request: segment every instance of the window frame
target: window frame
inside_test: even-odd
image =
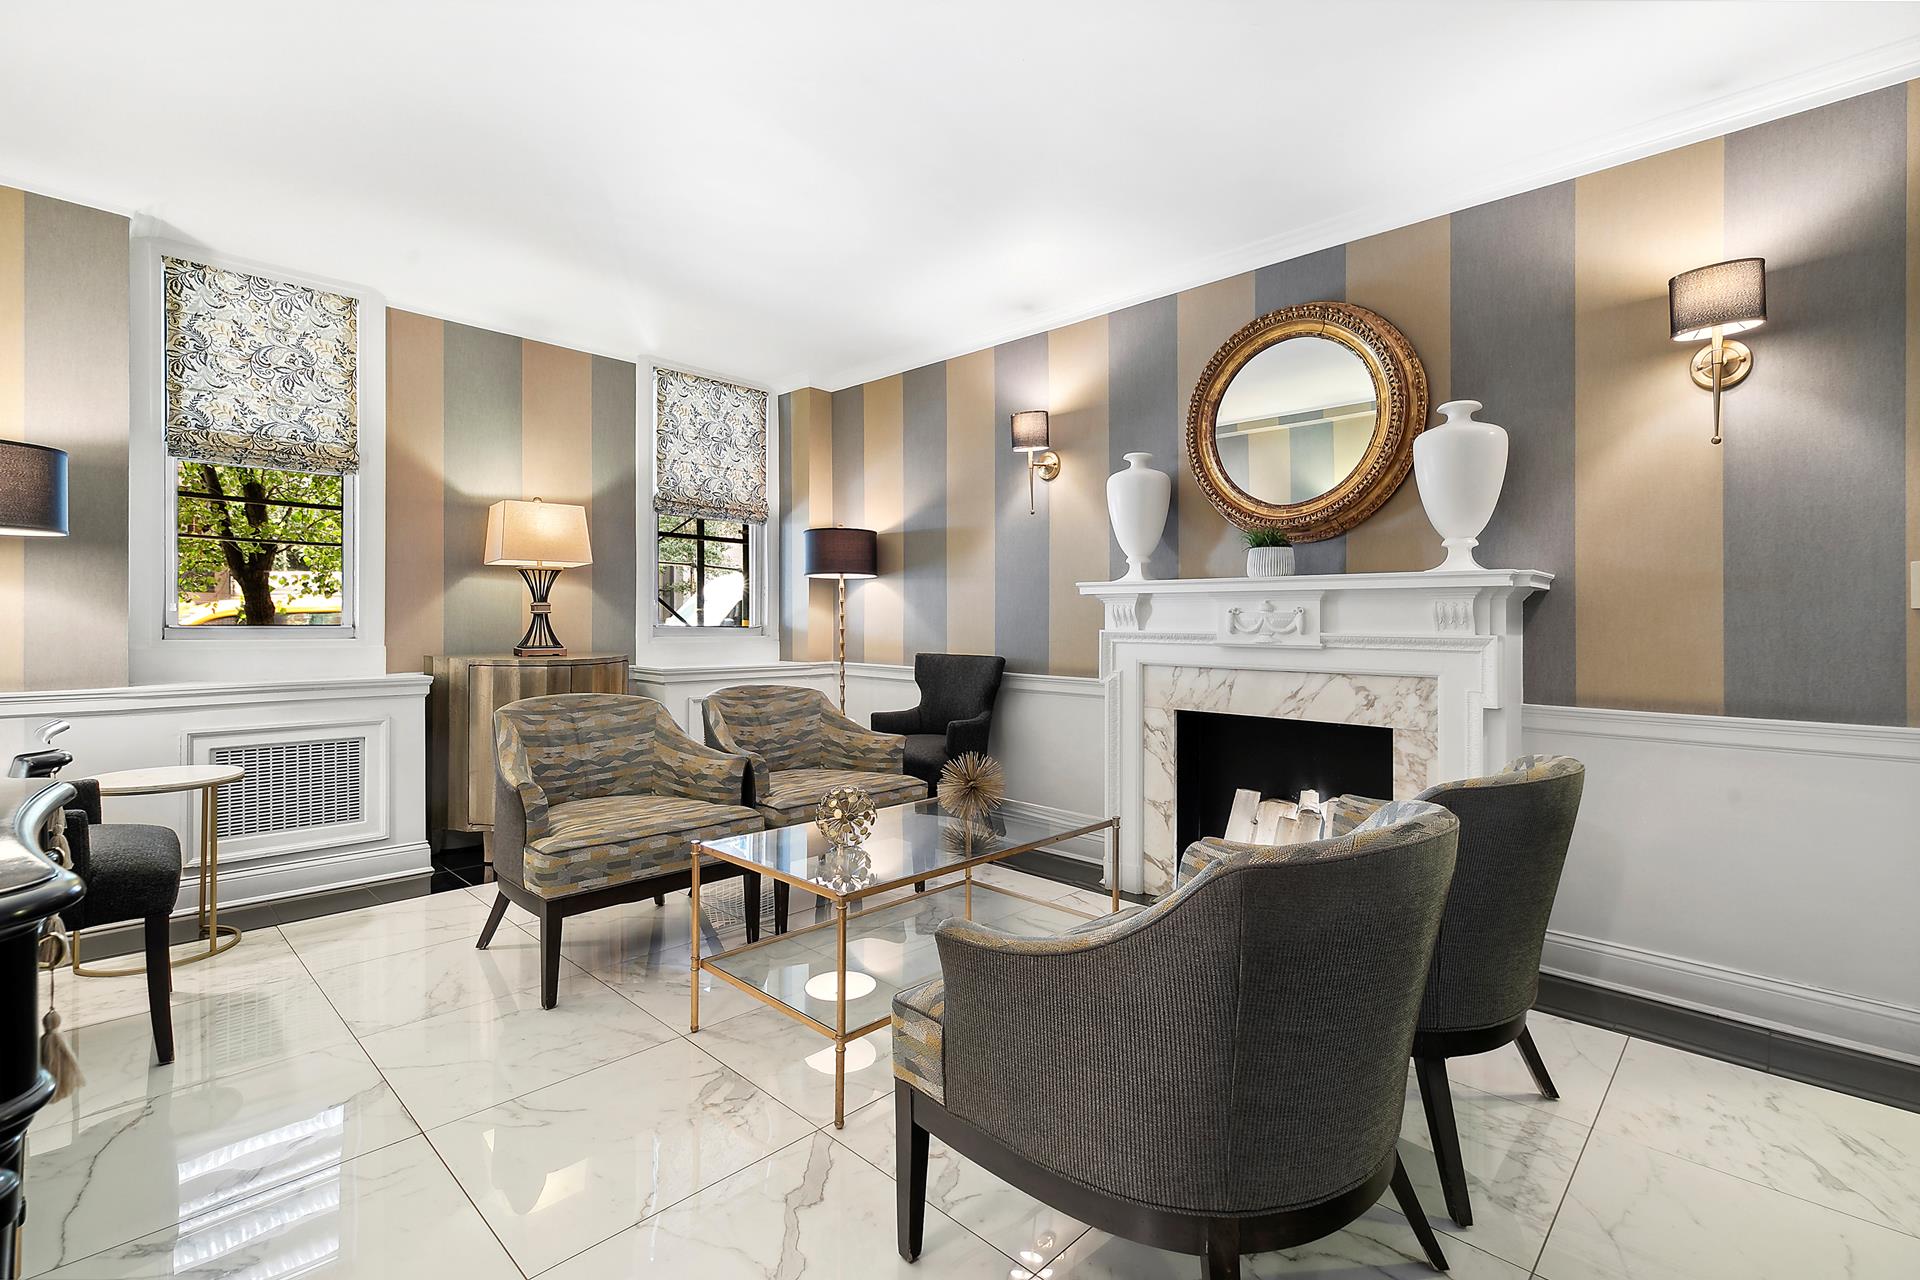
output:
[[[746,530],[745,561],[748,578],[746,594],[752,625],[744,627],[709,625],[672,625],[659,622],[658,586],[660,562],[660,523],[662,519],[675,518],[652,507],[649,501],[649,564],[645,581],[650,635],[659,638],[714,636],[759,636],[767,634],[764,613],[767,596],[764,577],[766,529],[765,522],[739,521]],[[676,517],[687,519],[705,519],[701,517]]]
[[[162,634],[164,639],[198,642],[204,638],[237,635],[264,638],[287,634],[314,635],[318,638],[340,640],[356,638],[355,608],[358,572],[356,502],[358,473],[341,473],[342,568],[340,622],[331,626],[185,626],[178,621],[179,542],[178,465],[183,461],[196,461],[163,452],[166,492],[163,504],[166,530],[164,556],[166,584],[163,600]],[[278,468],[254,468],[258,470],[285,470]]]

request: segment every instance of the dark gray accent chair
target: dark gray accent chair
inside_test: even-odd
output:
[[[922,696],[919,705],[905,710],[873,712],[869,722],[874,730],[906,737],[905,772],[925,781],[931,794],[946,763],[963,753],[988,751],[992,714],[1007,661],[999,656],[922,653],[915,655],[914,678]]]
[[[1584,765],[1568,756],[1528,756],[1514,760],[1499,774],[1431,787],[1417,797],[1454,812],[1460,823],[1458,860],[1421,1009],[1413,1050],[1415,1070],[1449,1217],[1462,1227],[1472,1224],[1471,1204],[1446,1068],[1447,1058],[1476,1055],[1515,1043],[1541,1095],[1551,1101],[1559,1096],[1525,1023],[1536,997],[1544,937],[1576,820],[1584,785]],[[1342,796],[1335,801],[1335,830],[1375,803]]]
[[[143,923],[150,1020],[158,1064],[171,1063],[175,1054],[171,1014],[170,921],[181,887],[182,853],[177,833],[165,826],[102,822],[100,790],[94,779],[73,780],[77,796],[64,810],[64,829],[73,871],[87,887],[84,899],[61,912],[62,922],[73,931],[135,921]]]
[[[1097,1228],[1155,1247],[1202,1256],[1211,1280],[1239,1276],[1239,1255],[1307,1244],[1359,1219],[1390,1186],[1434,1268],[1447,1265],[1397,1154],[1408,1055],[1454,862],[1459,821],[1439,806],[1406,802],[1385,807],[1348,836],[1296,846],[1260,847],[1205,840],[1188,852],[1196,871],[1167,898],[1054,936],[1019,937],[966,921],[947,921],[936,933],[943,977],[899,993],[893,1004],[899,1252],[911,1262],[921,1250],[930,1135],[1039,1199]]]

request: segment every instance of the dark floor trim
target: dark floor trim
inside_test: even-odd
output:
[[[1540,1011],[1766,1072],[1912,1111],[1920,1111],[1920,1065],[1913,1064],[1560,976],[1542,973],[1535,1007]]]

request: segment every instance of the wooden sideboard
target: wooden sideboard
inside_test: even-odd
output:
[[[492,712],[500,706],[524,698],[557,693],[627,693],[629,658],[623,654],[589,654],[561,656],[429,656],[423,668],[433,679],[427,707],[429,734],[428,783],[429,833],[438,846],[450,832],[478,832],[491,835],[495,769],[492,739]]]

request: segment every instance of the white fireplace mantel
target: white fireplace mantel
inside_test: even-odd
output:
[[[1106,789],[1108,810],[1120,816],[1119,869],[1122,889],[1158,894],[1171,887],[1174,861],[1173,736],[1176,710],[1199,710],[1383,726],[1393,730],[1395,797],[1411,795],[1435,782],[1481,774],[1519,753],[1522,697],[1523,600],[1551,586],[1552,574],[1536,570],[1484,570],[1468,572],[1317,575],[1267,579],[1224,578],[1079,583],[1081,594],[1101,599],[1106,614],[1099,655],[1106,714]]]

